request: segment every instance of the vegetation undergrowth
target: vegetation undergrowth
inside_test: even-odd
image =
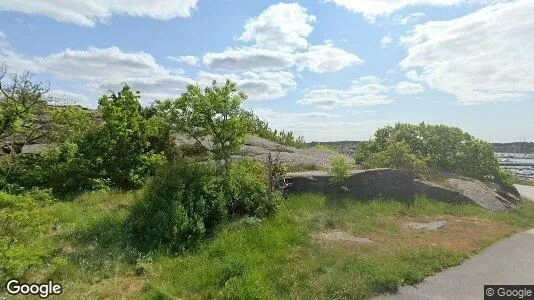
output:
[[[352,199],[331,203],[321,196],[311,195],[291,196],[281,204],[273,217],[260,219],[247,217],[223,224],[219,231],[195,248],[176,256],[158,251],[143,254],[130,245],[127,231],[123,230],[131,207],[144,193],[140,191],[135,193],[94,192],[86,194],[71,202],[57,203],[38,209],[56,220],[50,233],[53,250],[44,263],[31,268],[22,277],[27,280],[43,280],[50,278],[62,283],[65,289],[64,298],[118,297],[173,298],[295,298],[368,298],[375,294],[395,291],[400,285],[415,283],[440,270],[458,264],[469,256],[497,240],[523,229],[534,227],[534,203],[524,201],[517,210],[509,213],[492,213],[475,206],[446,204],[419,197],[410,206],[396,200],[380,199],[369,202]],[[368,245],[355,245],[317,242],[313,237],[315,233],[339,230],[355,236],[368,238],[376,242]],[[403,221],[428,221],[437,219],[451,222],[447,230],[436,232],[415,232],[404,227]],[[45,239],[37,240],[33,243],[45,243]]]

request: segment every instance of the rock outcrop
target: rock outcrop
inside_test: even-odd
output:
[[[412,173],[391,169],[372,169],[363,171],[357,171],[341,182],[337,183],[332,182],[330,176],[325,172],[311,172],[291,173],[287,175],[286,182],[288,186],[286,192],[291,193],[314,192],[322,193],[332,198],[352,197],[363,198],[373,198],[378,197],[412,199],[416,194],[425,195],[433,200],[461,204],[475,204],[491,211],[504,211],[513,208],[519,199],[515,194],[514,188],[505,188],[494,183],[490,184],[467,178],[452,178],[446,179],[445,186],[419,179]],[[500,195],[504,190],[511,201]]]
[[[272,160],[288,165],[296,165],[312,167],[315,169],[328,169],[330,165],[330,160],[331,156],[339,154],[332,152],[324,151],[313,149],[300,149],[282,145],[266,139],[255,136],[247,136],[244,144],[236,156],[244,156],[256,158],[266,163],[270,154]],[[176,134],[172,136],[178,149],[183,148],[191,148],[198,142],[184,135]],[[212,149],[213,145],[209,136],[201,141],[202,145],[208,149]],[[351,161],[354,159],[346,157]]]

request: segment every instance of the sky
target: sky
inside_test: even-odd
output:
[[[396,122],[442,124],[460,127],[477,137],[491,142],[534,141],[534,0],[314,0],[291,2],[236,0],[68,0],[0,0],[0,62],[6,62],[10,72],[30,71],[36,74],[35,79],[50,82],[50,96],[95,108],[102,93],[119,90],[124,83],[141,92],[143,105],[148,105],[156,99],[177,98],[188,84],[204,86],[215,80],[221,83],[228,79],[235,81],[248,96],[244,106],[278,129],[290,130],[310,141],[362,140],[370,138],[376,129]]]

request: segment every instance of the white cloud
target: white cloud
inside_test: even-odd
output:
[[[169,73],[163,67],[158,64],[152,55],[144,52],[124,52],[119,48],[114,46],[107,48],[97,48],[91,47],[86,50],[75,50],[67,49],[61,52],[44,57],[33,58],[34,68],[38,71],[43,71],[53,73],[63,79],[70,80],[97,81],[105,80],[110,81],[116,81],[125,80],[129,78],[154,78]]]
[[[346,121],[341,115],[322,112],[296,113],[289,113],[282,111],[276,111],[268,109],[254,109],[254,113],[267,122],[273,128],[293,131],[296,136],[304,136],[306,141],[328,141],[351,140],[363,140],[369,138],[369,133],[373,132],[391,122],[382,120],[352,121]]]
[[[356,55],[336,47],[329,41],[319,45],[310,45],[307,38],[313,29],[312,25],[315,21],[315,17],[306,13],[307,9],[302,7],[297,3],[281,3],[270,6],[256,17],[252,18],[246,23],[244,32],[238,39],[253,45],[237,48],[229,48],[221,52],[207,52],[203,57],[204,64],[210,68],[231,71],[263,71],[282,70],[293,67],[300,71],[307,70],[317,73],[333,72],[338,71],[351,65],[357,65],[365,62]]]
[[[228,49],[222,52],[204,54],[203,61],[209,68],[218,69],[223,69],[232,71],[239,70],[275,70],[288,68],[294,65],[294,58],[293,54],[285,52],[253,47],[245,47],[247,48],[235,49]]]
[[[254,42],[255,46],[271,50],[294,51],[292,50],[307,48],[309,44],[307,40],[308,35],[314,30],[312,25],[316,20],[315,16],[307,14],[307,9],[302,7],[297,3],[280,3],[275,5],[270,6],[256,17],[249,19],[245,25],[243,34],[238,39],[245,42]]]
[[[0,49],[0,60],[6,60],[11,68],[15,61],[21,70],[28,69],[35,72],[52,74],[66,81],[74,81],[81,84],[90,92],[94,94],[100,94],[110,90],[118,90],[123,83],[127,83],[134,89],[141,91],[144,99],[166,98],[179,96],[187,84],[208,85],[214,80],[223,82],[227,79],[237,82],[239,87],[248,94],[250,99],[258,100],[273,99],[285,96],[288,92],[297,86],[294,75],[288,72],[247,72],[223,74],[200,72],[196,78],[189,78],[165,68],[157,63],[153,56],[144,52],[124,52],[119,47],[99,48],[89,48],[85,50],[75,50],[67,49],[58,53],[43,57],[34,57],[26,58],[18,55],[10,49]]]
[[[80,84],[91,94],[101,94],[111,90],[120,89],[122,83],[128,83],[133,88],[141,91],[144,98],[153,99],[161,97],[165,98],[178,96],[180,91],[188,84],[193,84],[194,80],[175,73],[158,64],[152,55],[144,52],[124,52],[119,47],[99,48],[92,47],[85,50],[75,50],[67,49],[58,53],[42,57],[24,57],[19,55],[9,48],[0,48],[0,60],[6,61],[11,71],[16,72],[27,70],[38,73],[45,73],[52,74],[63,80]],[[56,97],[61,92],[65,95],[71,97],[77,96],[66,91],[55,92]]]
[[[373,113],[376,111],[372,110],[365,110],[361,111],[361,110],[356,111],[352,110],[353,111],[350,111],[352,115],[359,115],[364,114]]]
[[[383,37],[380,42],[381,43],[381,47],[384,48],[384,49],[389,47],[389,46],[393,41],[392,37],[388,34],[388,35]]]
[[[418,71],[418,77],[432,88],[456,95],[461,102],[466,104],[523,99],[531,97],[534,92],[534,63],[532,51],[534,44],[534,2],[530,0],[520,0],[512,2],[490,5],[466,16],[448,21],[436,21],[416,26],[413,31],[402,39],[407,48],[408,54],[399,65],[408,70],[414,69]]]
[[[263,71],[282,70],[293,67],[300,71],[307,70],[317,73],[333,72],[338,71],[351,65],[357,65],[365,62],[356,55],[336,47],[329,41],[319,45],[310,45],[307,39],[309,34],[313,31],[313,24],[315,20],[315,16],[307,14],[307,10],[296,3],[280,3],[269,7],[257,16],[251,19],[245,24],[243,33],[238,39],[252,45],[239,48],[229,48],[221,52],[207,52],[203,57],[204,64],[210,68],[231,71]]]
[[[250,72],[245,72],[241,74],[232,73],[226,74],[219,74],[204,72],[200,72],[198,82],[201,85],[208,85],[214,80],[220,83],[224,82],[227,78],[237,83],[239,88],[245,92],[251,100],[263,100],[280,98],[286,95],[289,91],[297,87],[295,80],[294,75],[288,72],[264,72],[260,73]]]
[[[316,89],[307,92],[302,99],[298,100],[297,103],[303,104],[314,105],[323,109],[332,109],[338,107],[371,106],[390,103],[393,102],[387,95],[390,89],[389,87],[378,82],[376,77],[365,77],[358,80],[354,81],[349,89],[345,90],[327,89]]]
[[[336,47],[329,43],[312,46],[301,52],[292,53],[280,51],[270,50],[254,47],[246,47],[238,49],[228,49],[222,52],[206,53],[203,58],[204,64],[213,69],[222,69],[232,71],[244,71],[248,70],[253,71],[280,70],[295,67],[300,71],[307,70],[317,73],[333,72],[338,71],[351,65],[355,65],[362,64],[364,61],[357,56],[342,49]]]
[[[343,7],[354,13],[362,14],[368,22],[374,23],[377,17],[389,15],[396,11],[398,11],[410,6],[420,6],[424,5],[433,6],[452,6],[466,1],[468,0],[323,0],[327,2],[332,2],[339,6]]]
[[[364,61],[356,55],[334,46],[330,43],[319,45],[309,47],[307,51],[296,54],[296,65],[299,70],[307,69],[313,72],[318,73],[333,72],[338,71],[350,65],[358,65],[364,63]]]
[[[167,59],[174,62],[184,63],[188,64],[192,66],[196,66],[199,62],[200,61],[199,57],[195,56],[188,55],[186,56],[182,56],[176,57],[172,56],[168,56]]]
[[[418,82],[423,80],[419,77],[419,76],[418,72],[414,70],[411,70],[405,73],[405,77],[410,80],[413,81]]]
[[[2,0],[0,3],[0,11],[10,11],[36,15],[34,14],[43,15],[61,22],[77,24],[77,25],[94,27],[97,23],[105,23],[109,21],[113,15],[128,15],[136,17],[149,17],[154,19],[165,20],[181,17],[189,17],[196,6],[198,0],[176,0],[172,1],[164,0],[154,0],[150,1],[138,0],[116,0],[112,1],[104,0],[78,0],[58,1],[28,0],[24,1],[16,0]]]
[[[406,25],[416,23],[418,22],[425,17],[426,17],[426,14],[422,12],[415,12],[417,13],[413,13],[403,18],[396,18],[396,23],[403,25]]]
[[[396,86],[396,92],[397,94],[406,95],[410,95],[424,92],[424,87],[420,84],[410,82],[406,81],[401,81],[403,82],[399,82]]]

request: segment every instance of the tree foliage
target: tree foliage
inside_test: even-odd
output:
[[[238,150],[243,144],[248,131],[247,124],[241,105],[246,98],[245,94],[237,90],[236,84],[226,80],[225,85],[220,86],[214,81],[211,86],[205,88],[204,90],[197,86],[189,85],[186,90],[181,96],[173,101],[164,101],[159,103],[158,108],[159,110],[175,131],[183,133],[194,139],[201,145],[203,145],[202,140],[209,136],[213,144],[212,149],[207,149],[213,153],[216,160],[222,160],[228,165],[231,153]]]
[[[89,110],[77,105],[68,105],[64,106],[51,106],[47,107],[46,112],[50,119],[49,133],[47,141],[51,143],[61,143],[78,138],[87,132],[93,130],[97,126],[95,118]]]
[[[198,244],[200,240],[214,233],[218,225],[227,220],[243,216],[256,217],[267,217],[275,211],[275,199],[267,193],[266,170],[260,162],[246,159],[231,165],[229,172],[230,179],[226,181],[212,161],[200,162],[186,160],[175,162],[160,170],[157,174],[149,183],[143,196],[133,207],[127,224],[127,228],[135,245],[141,250],[145,251],[166,249],[172,252],[181,252]]]
[[[374,139],[361,143],[355,155],[356,163],[385,166],[392,166],[399,165],[405,168],[416,170],[426,166],[431,169],[458,173],[478,178],[502,181],[502,173],[492,145],[476,138],[458,128],[441,125],[430,125],[423,123],[416,125],[399,123],[394,126],[387,126],[375,132]]]
[[[349,171],[351,170],[351,166],[350,162],[347,157],[346,157],[342,155],[335,155],[330,158],[330,164],[331,166],[329,172],[330,176],[332,177],[334,181],[339,182],[343,181],[345,179],[349,176]]]
[[[23,189],[31,189],[32,187],[51,188],[58,197],[66,196],[84,191],[113,187],[117,188],[128,189],[140,187],[149,176],[155,173],[156,168],[165,162],[165,157],[161,149],[153,147],[150,140],[156,140],[160,130],[155,128],[159,123],[142,116],[138,93],[134,93],[126,84],[120,92],[102,96],[99,102],[99,110],[102,114],[103,125],[91,127],[89,121],[87,129],[83,129],[81,123],[76,123],[72,132],[68,132],[66,123],[59,122],[53,125],[60,129],[54,133],[59,143],[53,145],[39,154],[21,155],[13,156],[5,160],[2,165],[1,172],[4,178],[4,188],[18,186]],[[72,121],[83,122],[86,117],[85,113],[77,109],[58,112],[58,119],[63,120],[67,116],[75,116]]]
[[[250,134],[254,135],[288,146],[299,148],[303,148],[305,145],[304,138],[301,136],[295,137],[292,131],[285,131],[283,130],[279,131],[275,129],[274,130],[270,128],[268,123],[262,120],[251,111],[244,111],[245,115],[249,123],[250,129]]]
[[[364,163],[364,166],[370,168],[383,168],[388,167],[422,174],[426,172],[426,166],[425,162],[412,153],[405,142],[396,142],[389,144],[385,150],[377,153],[373,153]]]
[[[47,104],[46,94],[49,90],[48,85],[41,82],[33,81],[33,74],[29,72],[25,72],[21,74],[8,74],[6,65],[1,63],[0,68],[0,138],[3,150],[8,153],[14,152],[18,153],[25,144],[34,142],[42,138],[49,132],[42,127],[47,124],[46,116],[44,112],[46,108]]]

